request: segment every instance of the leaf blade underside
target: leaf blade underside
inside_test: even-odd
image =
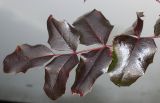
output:
[[[44,90],[48,97],[49,97],[54,100],[58,99],[61,96],[65,93],[67,79],[68,79],[70,71],[77,65],[79,61],[77,55],[68,54],[67,56],[67,54],[65,55],[59,56],[55,58],[47,65],[46,64],[45,75],[45,79]]]
[[[117,85],[120,86],[128,86],[135,82],[139,77],[143,76],[148,66],[152,63],[154,55],[156,51],[156,45],[153,39],[151,38],[139,38],[139,39],[135,37],[127,35],[120,35],[115,38],[113,42],[113,46],[115,54],[115,56],[111,64],[113,63],[112,67],[109,68],[108,73],[112,82]]]
[[[16,50],[14,52],[7,56],[6,57],[3,62],[4,66],[4,72],[6,73],[15,72],[17,73],[22,72],[24,73],[29,69],[34,67],[43,65],[45,63],[53,57],[53,54],[51,50],[45,46],[43,45],[37,45],[33,46],[26,44],[24,44],[20,46],[17,46]]]
[[[110,53],[110,49],[108,48],[104,48],[100,50],[91,51],[87,53],[82,54],[83,58],[82,56],[79,64],[76,70],[76,76],[75,81],[71,89],[73,94],[80,94],[78,95],[83,96],[87,94],[91,89],[96,79],[100,76],[106,72],[108,67],[111,62],[112,59]]]

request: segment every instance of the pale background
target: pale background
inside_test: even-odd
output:
[[[5,100],[17,101],[21,102],[23,101],[27,102],[40,103],[159,103],[160,101],[160,51],[159,40],[156,40],[157,46],[159,48],[156,54],[154,60],[154,64],[150,65],[145,75],[141,78],[135,83],[129,87],[122,87],[120,88],[114,85],[109,79],[107,75],[101,76],[97,81],[94,86],[93,91],[86,96],[82,98],[77,96],[73,96],[70,92],[70,87],[74,81],[75,71],[73,70],[68,81],[67,86],[67,90],[65,95],[56,101],[50,100],[45,94],[43,90],[44,76],[44,67],[29,70],[26,74],[4,74],[2,62],[6,55],[10,54],[16,47],[18,45],[26,43],[33,45],[35,44],[42,43],[46,44],[48,37],[46,26],[46,21],[47,17],[51,14],[55,17],[60,20],[64,19],[71,23],[76,20],[76,18],[87,12],[93,10],[94,8],[103,12],[106,17],[115,27],[112,33],[112,36],[121,32],[126,28],[131,25],[136,18],[135,12],[140,11],[144,11],[145,17],[143,36],[152,35],[153,33],[153,27],[157,18],[160,13],[160,5],[154,0],[89,0],[85,3],[81,0],[0,0],[0,99]],[[112,39],[110,37],[110,42]]]

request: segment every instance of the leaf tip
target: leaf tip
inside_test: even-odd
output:
[[[140,17],[144,17],[144,15],[145,17],[144,12],[140,11],[142,12],[136,12],[137,16]]]
[[[81,97],[85,96],[84,95],[84,93],[82,91],[75,89],[70,90],[72,91],[72,95],[79,95]]]
[[[53,18],[52,14],[50,14],[48,18],[51,19]]]
[[[50,14],[47,21],[47,24],[51,22],[52,22],[53,18],[54,19],[52,14]]]

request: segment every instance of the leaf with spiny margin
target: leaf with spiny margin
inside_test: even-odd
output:
[[[47,21],[47,25],[49,36],[48,43],[50,44],[51,48],[56,50],[63,51],[76,51],[78,45],[79,39],[79,35],[76,34],[79,34],[75,32],[78,32],[70,25],[65,21],[63,22],[58,21],[51,16],[53,15],[50,15]]]
[[[47,65],[46,64],[45,75],[45,79],[44,90],[48,96],[49,97],[54,100],[55,100],[61,96],[65,93],[66,85],[67,80],[69,76],[70,71],[76,66],[79,62],[77,55],[69,54],[65,54],[67,55],[62,55],[55,58]]]
[[[144,17],[143,12],[137,12],[137,19],[133,24],[133,25],[126,30],[123,34],[132,35],[138,36],[138,38],[141,34],[143,27],[143,19],[142,21],[141,17]]]
[[[53,54],[51,50],[45,46],[43,45],[37,45],[33,46],[26,44],[20,46],[19,47],[18,45],[15,51],[9,55],[7,56],[6,57],[3,62],[4,66],[4,72],[6,73],[15,72],[17,73],[22,72],[24,73],[29,69],[34,67],[43,65],[45,63],[53,57]]]
[[[76,70],[76,76],[75,81],[71,89],[73,94],[79,94],[81,96],[86,95],[91,89],[96,79],[100,76],[106,72],[107,72],[107,70],[112,60],[111,56],[110,52],[111,53],[110,49],[107,47],[99,50],[97,50],[91,51],[87,53],[82,54],[82,56],[80,60],[80,62]]]
[[[94,10],[90,12],[81,17],[76,21],[73,24],[74,27],[79,31],[78,33],[80,36],[80,43],[87,45],[100,44],[106,44],[108,40],[108,38],[113,28],[113,27],[110,23],[104,16],[100,11]]]
[[[159,36],[160,34],[160,17],[156,22],[156,24],[154,26],[154,34],[155,36]]]
[[[116,37],[115,37],[113,41],[113,54],[112,56],[113,60],[108,70],[108,73],[112,82],[117,85],[120,86],[128,86],[135,82],[136,80],[144,74],[147,68],[153,61],[154,55],[156,51],[156,45],[153,38],[138,38],[133,36],[125,35],[121,35]]]

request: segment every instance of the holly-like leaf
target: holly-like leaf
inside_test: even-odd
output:
[[[70,25],[65,21],[63,22],[58,21],[51,16],[53,15],[49,16],[47,23],[47,25],[49,36],[48,42],[51,46],[51,48],[56,50],[63,51],[76,51],[78,45],[79,39],[79,35],[76,34],[79,34],[75,32],[78,32]]]
[[[159,36],[160,34],[160,17],[156,22],[156,24],[154,26],[154,34],[155,36]]]
[[[114,38],[113,45],[113,60],[110,66],[108,71],[110,78],[112,82],[119,86],[128,86],[135,82],[136,80],[144,74],[149,64],[151,64],[153,60],[154,55],[156,51],[156,45],[153,39],[151,38],[139,38],[127,35],[121,35]]]
[[[55,100],[61,96],[65,93],[66,85],[67,80],[69,76],[70,71],[77,65],[79,61],[77,55],[67,54],[66,55],[62,55],[55,58],[46,66],[45,73],[45,79],[44,90],[48,96],[49,97],[54,100]]]
[[[64,54],[54,54],[50,49],[43,45],[32,46],[25,44],[17,47],[15,51],[11,54],[6,57],[4,61],[4,70],[6,73],[13,72],[25,72],[29,69],[38,66],[42,65],[49,60],[54,56],[56,56],[52,61],[45,66],[45,79],[44,90],[48,97],[54,100],[62,96],[65,92],[66,87],[66,83],[68,79],[70,71],[78,64],[76,71],[76,76],[75,81],[71,89],[73,93],[79,94],[81,96],[86,95],[91,89],[96,79],[103,74],[108,71],[109,75],[111,79],[116,85],[121,86],[128,86],[135,82],[138,78],[144,74],[149,64],[152,63],[154,55],[156,51],[156,46],[154,40],[151,38],[139,38],[143,27],[143,20],[140,18],[143,16],[143,12],[138,12],[136,21],[127,32],[123,33],[128,35],[124,35],[118,36],[114,39],[113,44],[113,53],[111,53],[110,48],[106,46],[108,39],[113,27],[108,20],[104,17],[102,13],[96,10],[93,10],[80,18],[75,22],[74,22],[72,26],[65,21],[62,22],[57,20],[50,16],[47,21],[47,25],[49,36],[48,42],[53,50],[64,51],[68,53]],[[103,45],[103,47],[97,48],[93,48],[89,50],[76,51],[79,43],[79,37],[81,43],[86,45],[101,44]],[[155,35],[158,36],[159,34],[159,20],[155,27]],[[80,63],[77,55],[77,54],[81,55],[80,56]]]
[[[103,49],[92,51],[91,51],[87,53],[82,54],[83,57],[81,57],[80,62],[77,68],[76,73],[76,78],[74,83],[71,89],[73,94],[76,93],[74,94],[79,94],[81,96],[85,95],[90,91],[92,86],[97,78],[106,72],[112,59],[110,53],[110,49],[108,48],[103,48]]]
[[[107,41],[111,31],[112,31],[113,27],[108,20],[104,17],[102,13],[96,10],[94,10],[90,12],[81,17],[76,21],[73,24],[78,31],[79,31],[80,37],[80,42],[83,44],[87,45],[91,45],[99,43],[102,44],[106,44]]]
[[[13,72],[20,73],[18,72],[23,72],[25,73],[29,68],[33,68],[34,67],[43,65],[43,64],[53,57],[53,55],[52,51],[45,46],[43,45],[29,46],[31,45],[23,44],[25,45],[17,46],[17,47],[15,51],[11,54],[7,56],[4,60],[3,65],[4,63],[4,72],[8,73]]]
[[[142,31],[143,27],[143,19],[142,21],[141,17],[144,17],[143,12],[137,12],[137,19],[133,24],[132,26],[127,29],[127,32],[126,30],[124,34],[133,35],[138,36],[139,37]]]

